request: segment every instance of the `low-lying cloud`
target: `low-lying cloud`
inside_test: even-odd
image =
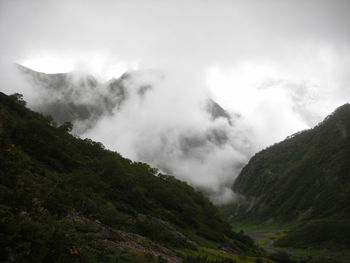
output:
[[[139,160],[147,162],[163,171],[174,175],[208,193],[214,201],[221,202],[232,200],[233,194],[229,189],[242,166],[248,159],[251,149],[246,137],[245,131],[238,117],[230,120],[222,116],[214,118],[208,104],[213,103],[207,96],[205,89],[196,89],[189,83],[183,83],[180,76],[157,76],[154,82],[146,81],[136,74],[131,81],[125,82],[126,90],[130,91],[122,107],[110,116],[106,116],[99,121],[95,127],[87,132],[85,136],[95,138],[103,142],[110,147],[119,151],[134,160]],[[150,87],[143,95],[139,93],[141,87]]]
[[[235,196],[230,189],[232,182],[252,154],[302,129],[312,127],[338,106],[350,100],[349,86],[350,50],[350,31],[349,0],[276,1],[272,0],[203,1],[199,0],[181,1],[116,1],[106,0],[98,1],[2,0],[0,4],[0,90],[6,93],[22,93],[32,109],[47,113],[49,104],[59,123],[69,116],[74,122],[74,132],[82,136],[88,136],[134,160],[145,161],[194,185],[206,192],[217,203],[230,200]],[[46,85],[44,80],[35,81],[22,77],[13,65],[15,61],[36,70],[50,73],[73,72],[58,78],[55,87],[38,88]],[[222,113],[220,118],[214,118],[207,112],[214,100],[231,115],[231,121]],[[56,91],[57,85],[64,88]]]
[[[247,130],[239,115],[228,113],[210,98],[209,92],[205,88],[196,86],[196,82],[183,82],[182,77],[187,73],[162,72],[157,70],[131,71],[124,74],[119,78],[103,82],[90,75],[83,75],[75,73],[61,74],[46,74],[35,72],[17,65],[23,77],[37,93],[37,99],[29,102],[29,106],[33,109],[53,116],[55,121],[60,124],[66,121],[72,121],[74,125],[73,133],[82,137],[88,137],[101,142],[107,147],[116,151],[133,160],[146,162],[164,172],[186,181],[207,194],[215,203],[224,203],[234,200],[234,194],[230,188],[239,171],[252,153],[252,149],[247,137]]]

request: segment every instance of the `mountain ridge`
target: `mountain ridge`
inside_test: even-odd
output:
[[[350,104],[347,103],[339,107],[314,128],[300,132],[288,137],[284,141],[275,144],[255,154],[241,172],[232,188],[246,198],[246,203],[240,207],[238,213],[244,216],[256,216],[266,220],[273,218],[278,219],[300,219],[325,217],[337,214],[349,214],[350,207],[347,201],[350,200],[350,165],[348,161],[350,157]]]
[[[36,71],[19,64],[14,64],[21,73],[29,78],[35,88],[45,90],[51,90],[55,93],[62,92],[63,97],[58,96],[57,100],[46,102],[37,106],[34,110],[53,117],[58,124],[62,124],[65,122],[69,122],[89,120],[93,122],[98,118],[105,114],[111,114],[114,108],[120,109],[124,101],[127,99],[129,91],[125,86],[124,81],[128,81],[132,76],[132,72],[126,72],[118,78],[113,78],[105,82],[100,82],[92,74],[84,74],[79,76],[74,80],[75,74],[70,72],[66,73],[45,73]],[[81,88],[86,88],[88,91],[96,89],[100,85],[104,85],[107,91],[101,92],[94,92],[94,94],[102,97],[98,100],[102,103],[78,103],[74,101],[75,95],[73,94]],[[204,108],[213,120],[220,118],[224,118],[232,125],[232,116],[216,102],[209,97]],[[152,89],[152,85],[140,85],[137,89],[137,94],[142,97],[150,90]],[[104,105],[99,107],[98,104]],[[85,129],[89,129],[90,125]],[[234,116],[239,118],[239,115]],[[80,133],[86,131],[82,130]]]
[[[232,232],[230,225],[225,222],[217,209],[198,191],[171,176],[164,175],[144,163],[133,162],[116,153],[105,149],[102,144],[86,139],[75,138],[67,132],[72,128],[66,125],[56,126],[50,118],[26,109],[21,95],[15,94],[10,96],[0,93],[0,175],[0,253],[0,260],[19,262],[116,262],[181,262],[209,255],[217,259],[217,262],[231,262],[239,256],[245,258],[244,254],[257,255],[262,252],[253,244],[251,239],[239,233]],[[248,262],[252,262],[256,259],[247,257]]]
[[[27,84],[31,85],[33,92],[37,98],[30,101],[29,106],[33,110],[52,117],[58,126],[70,121],[73,125],[72,135],[93,137],[111,147],[119,147],[119,151],[133,159],[146,162],[168,174],[174,175],[181,179],[185,180],[205,193],[215,202],[228,202],[233,196],[230,186],[232,182],[231,173],[236,174],[245,160],[250,150],[249,141],[240,126],[241,117],[237,114],[231,114],[214,101],[206,92],[187,97],[185,91],[169,85],[165,77],[156,72],[132,71],[124,73],[121,77],[112,79],[106,82],[88,81],[89,77],[81,74],[69,73],[56,75],[52,74],[37,73],[29,69],[20,67]],[[232,158],[222,157],[229,154]],[[196,121],[191,120],[192,116]]]

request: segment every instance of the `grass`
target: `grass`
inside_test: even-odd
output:
[[[275,244],[281,247],[306,248],[323,248],[341,250],[349,250],[350,228],[350,224],[347,219],[340,220],[332,219],[326,218],[328,219],[317,219],[306,222],[298,227],[289,231],[288,235],[280,239]]]
[[[213,241],[206,239],[195,234],[194,232],[186,230],[183,230],[183,234],[184,232],[188,238],[194,242],[202,246],[204,246],[210,248],[217,249],[219,245],[219,244]]]
[[[350,256],[350,250],[339,250],[335,251],[327,249],[315,249],[317,248],[308,249],[304,248],[278,247],[274,246],[270,248],[274,251],[279,252],[286,251],[294,260],[299,261],[307,260],[311,258],[317,260],[328,259],[332,259],[334,261],[345,262],[349,262]],[[293,231],[293,229],[298,228],[302,226],[300,222],[296,221],[290,222],[276,222],[269,224],[258,224],[246,222],[231,222],[232,227],[234,231],[242,231],[246,232],[263,231],[261,232],[272,230],[281,229],[289,231]],[[273,233],[263,233],[255,238],[254,241],[256,245],[264,247],[267,245],[269,239],[276,241],[283,237],[287,236],[287,232],[283,232]]]
[[[266,258],[259,257],[255,257],[242,255],[238,255],[228,254],[216,249],[212,249],[203,247],[198,247],[198,249],[196,250],[182,249],[177,249],[176,252],[183,257],[189,257],[196,258],[205,256],[206,257],[211,261],[221,260],[225,259],[229,259],[233,260],[238,263],[256,263],[258,259],[262,262],[267,263],[272,263],[274,262]]]
[[[230,221],[233,230],[237,232],[242,231],[247,232],[245,231],[249,231],[262,230],[260,231],[266,230],[279,229],[283,229],[287,230],[292,228],[298,225],[300,223],[297,221],[282,222],[266,223],[258,223],[243,222]]]
[[[286,236],[287,234],[287,232],[280,232],[276,233],[268,233],[261,235],[263,236],[270,239],[275,240],[273,241],[280,239],[282,237]]]
[[[267,244],[267,240],[263,238],[256,238],[258,239],[254,239],[254,243],[259,246],[263,246]]]
[[[286,251],[295,259],[303,259],[311,257],[315,259],[322,258],[330,258],[333,260],[343,262],[343,261],[347,261],[348,262],[350,258],[350,251],[340,251],[342,252],[336,251],[332,251],[325,249],[304,249],[286,248],[274,247],[272,248],[276,251]]]

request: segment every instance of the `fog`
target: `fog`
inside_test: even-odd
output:
[[[16,92],[22,93],[30,106],[34,109],[49,98],[56,100],[61,94],[44,91],[19,74],[13,63],[17,62],[35,70],[48,73],[71,72],[76,83],[82,76],[93,75],[99,83],[96,89],[89,91],[82,89],[75,92],[72,101],[98,104],[101,94],[105,94],[108,81],[113,78],[119,78],[124,72],[134,72],[124,84],[129,93],[124,105],[98,117],[80,136],[87,137],[103,142],[106,146],[136,161],[145,161],[207,192],[213,201],[220,203],[235,199],[230,187],[242,167],[255,152],[283,139],[294,132],[311,127],[320,121],[337,107],[349,101],[350,33],[350,1],[279,1],[275,0],[261,1],[198,1],[42,1],[1,0],[0,5],[0,75],[1,91],[10,94]],[[231,124],[226,118],[211,119],[206,110],[208,98],[213,99],[234,117]],[[138,96],[138,89],[145,86],[152,87],[142,96]],[[76,127],[85,123],[76,122]]]

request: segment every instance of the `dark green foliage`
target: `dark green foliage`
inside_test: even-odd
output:
[[[0,254],[11,262],[79,262],[80,257],[71,253],[71,250],[77,246],[81,247],[83,250],[83,245],[86,241],[81,240],[78,234],[72,225],[66,221],[61,221],[59,222],[46,216],[36,217],[35,220],[27,218],[19,217],[11,218],[11,220],[0,223],[2,239],[1,240],[1,246],[2,250]]]
[[[347,215],[350,211],[350,104],[345,104],[328,117],[321,123],[312,129],[300,132],[256,154],[243,169],[232,188],[246,197],[247,204],[252,209],[240,209],[244,217],[250,216],[264,220],[271,218],[287,220],[296,218],[301,219],[330,216],[337,214]]]
[[[310,248],[349,249],[350,231],[350,222],[347,220],[322,219],[318,220],[314,220],[307,222],[300,226],[290,231],[287,236],[283,237],[275,242],[276,246],[286,247],[303,248]]]
[[[269,255],[269,259],[270,259],[276,262],[281,263],[293,263],[293,262],[290,258],[288,254],[284,251],[278,251],[280,252],[275,252]]]
[[[231,259],[210,259],[206,256],[198,256],[196,257],[186,257],[183,262],[186,263],[235,263],[235,261]]]
[[[232,232],[230,226],[222,218],[219,212],[208,199],[188,185],[170,176],[161,174],[156,170],[143,163],[133,162],[124,158],[120,154],[104,149],[103,145],[88,139],[83,140],[66,133],[72,128],[68,122],[59,127],[52,126],[52,119],[28,110],[19,95],[9,96],[0,93],[0,249],[1,261],[20,262],[165,262],[162,258],[149,258],[135,254],[109,250],[101,244],[99,235],[82,223],[72,220],[75,214],[97,224],[145,236],[167,247],[182,247],[193,248],[193,243],[187,242],[187,237],[181,233],[190,232],[241,251],[253,249],[252,241],[248,238]]]

